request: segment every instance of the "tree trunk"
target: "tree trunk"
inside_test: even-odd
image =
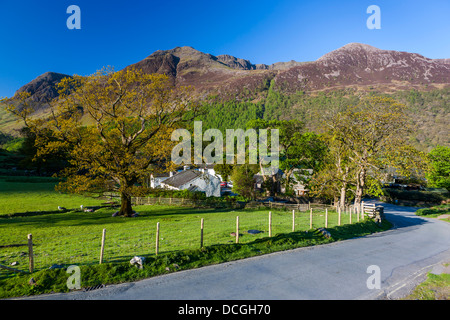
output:
[[[339,205],[342,209],[343,208],[345,207],[346,197],[347,183],[345,182],[343,182],[343,184],[340,190],[340,196]]]
[[[354,200],[355,205],[360,205],[362,200],[362,195],[363,197],[365,183],[366,173],[365,168],[362,168],[357,177],[356,191],[355,196],[355,202]]]
[[[277,174],[273,174],[275,175],[272,175],[272,185],[271,196],[277,196],[279,194],[280,190],[280,184],[278,179]]]
[[[288,193],[289,188],[289,184],[290,176],[292,175],[293,171],[293,169],[288,169],[290,170],[286,170],[285,173],[286,178],[285,185],[285,193]]]
[[[342,185],[340,191],[340,207],[343,208],[345,207],[346,197],[346,193],[348,184],[348,180],[349,168],[347,167],[345,168],[345,172],[342,176]]]
[[[335,208],[336,206],[336,211],[339,204],[339,202],[337,194],[335,193],[333,196],[333,200],[332,204]]]
[[[131,196],[128,194],[124,192],[121,192],[121,207],[119,213],[119,215],[127,217],[131,217],[131,216],[133,213],[132,207]]]

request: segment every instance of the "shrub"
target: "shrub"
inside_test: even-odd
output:
[[[450,194],[449,192],[441,192],[425,191],[407,190],[391,189],[387,188],[383,190],[387,201],[392,201],[396,199],[400,200],[419,201],[427,202],[438,203],[449,198]]]
[[[429,208],[421,209],[417,210],[416,213],[416,214],[420,216],[433,215],[438,215],[445,214],[450,212],[450,204],[444,204],[446,205],[442,205]]]

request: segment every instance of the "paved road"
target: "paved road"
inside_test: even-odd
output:
[[[183,271],[136,282],[110,286],[89,292],[74,292],[67,294],[57,294],[38,296],[31,299],[131,299],[135,300],[148,299],[216,300],[266,299],[281,300],[302,299],[366,299],[397,298],[403,296],[419,282],[425,278],[426,273],[445,261],[450,262],[450,223],[416,216],[413,208],[385,205],[386,217],[395,224],[395,228],[385,232],[364,237],[315,247],[303,248],[187,271]],[[368,289],[367,280],[373,274],[366,271],[371,264],[379,267],[381,278],[381,289]]]

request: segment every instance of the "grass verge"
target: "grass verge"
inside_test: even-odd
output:
[[[427,279],[416,287],[411,294],[401,300],[450,300],[450,274],[443,273],[438,275],[430,273],[428,272]]]
[[[380,226],[370,220],[366,220],[357,223],[327,228],[332,237],[327,238],[321,233],[315,230],[279,234],[272,237],[267,237],[243,244],[224,244],[207,246],[201,249],[182,250],[164,253],[159,255],[148,255],[142,269],[132,265],[128,262],[109,263],[94,265],[80,265],[81,275],[81,287],[85,288],[105,284],[115,284],[133,281],[178,271],[191,269],[275,252],[345,240],[387,230],[393,225],[385,220]],[[30,274],[18,274],[11,278],[0,280],[0,298],[6,298],[56,292],[69,292],[67,285],[67,280],[70,275],[66,272],[66,268],[46,269]],[[30,284],[30,278],[34,278],[34,284]]]
[[[416,215],[429,217],[434,218],[436,218],[442,215],[446,214],[450,214],[450,204],[443,204],[445,205],[432,206],[434,207],[420,209],[416,211]],[[450,222],[449,218],[445,219],[442,219]]]

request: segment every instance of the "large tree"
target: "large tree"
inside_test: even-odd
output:
[[[355,184],[355,173],[356,165],[349,159],[350,151],[346,145],[341,141],[336,139],[336,137],[331,135],[325,134],[322,139],[327,142],[328,150],[324,158],[323,165],[319,170],[315,172],[310,183],[311,194],[326,198],[330,198],[341,207],[345,206],[347,200],[347,196],[349,192]]]
[[[254,176],[258,171],[258,165],[254,164],[242,164],[233,166],[233,170],[230,177],[233,183],[232,191],[246,198],[253,199],[256,197],[255,186],[255,181]]]
[[[334,142],[342,146],[341,156],[348,157],[354,167],[355,199],[355,204],[359,204],[364,194],[369,188],[376,187],[383,178],[387,168],[392,167],[403,173],[411,172],[414,167],[420,167],[422,160],[419,153],[408,143],[407,136],[411,129],[410,120],[406,112],[406,106],[390,98],[375,96],[363,98],[358,105],[349,107],[346,111],[339,112],[325,122],[329,129],[329,133],[333,138]]]
[[[58,85],[60,95],[58,99],[50,103],[50,117],[44,118],[31,117],[32,111],[23,98],[23,108],[10,110],[22,118],[29,129],[36,134],[36,144],[38,148],[38,156],[44,157],[49,154],[63,150],[67,155],[70,165],[63,173],[68,178],[59,187],[70,192],[81,193],[113,186],[120,192],[121,202],[120,215],[131,216],[133,212],[131,198],[139,190],[138,186],[149,173],[153,166],[163,163],[170,163],[170,153],[174,143],[170,141],[171,132],[182,124],[188,111],[197,109],[192,88],[175,87],[167,76],[158,74],[147,74],[139,70],[127,69],[117,72],[103,70],[89,77],[76,76],[63,79]]]

